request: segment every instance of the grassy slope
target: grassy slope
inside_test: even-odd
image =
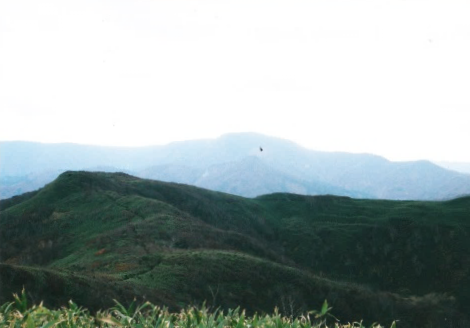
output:
[[[404,202],[357,200],[341,197],[325,196],[311,197],[288,194],[275,194],[249,199],[182,185],[143,180],[123,174],[67,172],[38,192],[24,197],[1,202],[0,237],[0,261],[4,261],[0,283],[19,288],[23,280],[34,286],[47,286],[49,282],[41,278],[44,274],[61,276],[65,288],[58,287],[50,302],[61,300],[60,290],[67,290],[71,295],[93,295],[93,290],[106,290],[109,296],[85,299],[86,307],[108,306],[111,297],[126,298],[133,293],[176,307],[204,301],[228,307],[242,306],[254,311],[270,311],[276,305],[295,314],[308,308],[316,308],[325,297],[335,306],[334,313],[346,319],[389,320],[402,317],[409,322],[422,319],[423,312],[432,321],[441,316],[443,297],[434,296],[418,299],[373,292],[376,288],[408,295],[422,295],[432,292],[449,293],[457,297],[460,312],[468,310],[470,284],[468,278],[470,245],[467,241],[470,197],[447,202]],[[25,279],[5,284],[5,272],[18,272]],[[37,295],[48,295],[47,289],[38,287]],[[18,265],[39,266],[46,269],[26,269]],[[9,297],[11,289],[2,289],[2,297]],[[368,284],[369,288],[360,287],[357,283]],[[80,285],[81,279],[90,283]]]

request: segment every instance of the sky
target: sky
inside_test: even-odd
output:
[[[50,1],[1,0],[0,5],[0,140],[18,140],[128,146],[164,144],[174,141],[217,137],[230,132],[256,132],[291,140],[309,149],[379,154],[391,160],[470,161],[470,1],[396,0],[205,0],[108,0]]]

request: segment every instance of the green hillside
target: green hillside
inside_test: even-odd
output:
[[[303,196],[291,194],[273,194],[250,199],[179,184],[145,180],[119,173],[65,172],[56,180],[39,191],[0,201],[0,301],[8,300],[25,285],[32,298],[53,306],[64,304],[71,299],[93,310],[113,305],[112,298],[127,302],[135,296],[177,309],[190,304],[201,304],[205,299],[209,305],[227,308],[242,307],[251,312],[271,312],[276,305],[287,315],[298,315],[304,311],[318,308],[325,298],[332,304],[334,314],[344,320],[379,321],[387,326],[393,319],[399,319],[402,327],[443,325],[450,318],[466,320],[464,313],[470,313],[470,243],[469,239],[470,197],[444,202],[424,202],[361,200],[331,196]]]

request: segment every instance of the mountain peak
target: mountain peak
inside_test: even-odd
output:
[[[109,171],[124,171],[136,176],[186,184],[196,184],[205,180],[203,187],[225,192],[233,192],[243,196],[253,196],[252,184],[263,181],[266,185],[257,189],[269,192],[280,192],[291,191],[310,194],[327,193],[355,197],[399,199],[424,199],[433,200],[446,199],[470,193],[470,176],[446,170],[426,161],[404,162],[392,162],[374,154],[354,154],[342,152],[325,152],[309,150],[298,145],[294,142],[257,133],[247,132],[225,134],[216,139],[208,140],[184,141],[163,146],[125,149],[64,144],[59,147],[46,144],[17,144],[3,148],[0,164],[0,199],[39,188],[65,170],[94,170],[98,168]],[[214,180],[209,184],[207,178],[201,175],[206,172],[222,172],[224,169],[227,174],[220,174],[218,181]],[[229,188],[229,181],[238,185],[236,190]]]

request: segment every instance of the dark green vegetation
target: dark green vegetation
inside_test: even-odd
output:
[[[312,151],[289,141],[253,133],[227,134],[212,140],[196,140],[173,143],[163,146],[128,148],[90,146],[71,144],[45,144],[25,142],[0,142],[0,199],[39,189],[66,170],[81,170],[114,172],[121,171],[143,178],[188,184],[247,197],[251,197],[277,192],[284,192],[309,195],[334,194],[356,198],[415,200],[445,200],[470,194],[470,175],[447,170],[428,161],[393,162],[376,155]],[[258,149],[263,145],[263,153]]]
[[[464,314],[470,313],[470,224],[470,197],[441,202],[358,200],[345,197],[325,196],[305,196],[281,193],[250,199],[184,185],[139,179],[122,173],[65,172],[56,180],[39,191],[0,202],[0,304],[10,299],[12,292],[18,292],[24,285],[33,300],[53,306],[65,304],[70,298],[93,311],[113,305],[112,298],[127,302],[135,295],[174,309],[207,301],[207,305],[225,308],[244,307],[250,312],[271,312],[277,305],[282,313],[295,316],[312,309],[328,299],[336,316],[346,321],[380,322],[388,326],[397,318],[401,327],[450,327],[450,322],[468,322]]]
[[[361,322],[357,322],[342,324],[330,313],[331,309],[326,300],[319,311],[310,311],[297,318],[282,316],[276,308],[273,314],[247,316],[244,310],[238,308],[225,311],[218,309],[208,309],[204,304],[200,307],[187,307],[176,313],[169,312],[168,308],[157,306],[147,301],[141,305],[137,305],[134,301],[127,307],[116,301],[116,305],[109,309],[92,314],[87,309],[80,307],[72,301],[59,309],[49,309],[41,304],[39,305],[28,306],[28,301],[24,288],[20,296],[15,293],[14,301],[0,305],[0,327],[37,327],[78,328],[113,327],[144,328],[142,327],[163,328],[183,327],[190,328],[301,328],[361,328],[366,328]],[[385,328],[379,324],[374,324],[369,328]],[[390,328],[396,328],[396,322],[392,322]]]

